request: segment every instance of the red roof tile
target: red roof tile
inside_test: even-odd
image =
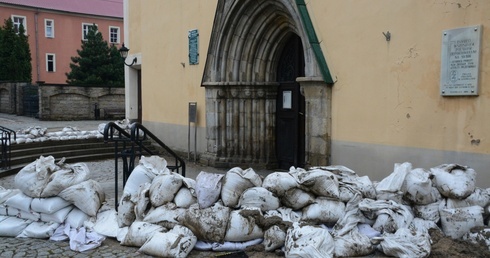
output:
[[[123,18],[123,0],[0,0],[0,3],[4,3],[23,6],[34,7],[51,10],[63,11],[67,12],[105,16]]]

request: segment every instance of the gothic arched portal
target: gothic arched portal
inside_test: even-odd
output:
[[[298,77],[319,78],[320,74],[313,49],[309,47],[308,38],[303,28],[301,15],[294,0],[265,0],[261,1],[239,0],[219,0],[217,6],[202,82],[206,92],[206,153],[201,155],[201,161],[217,167],[228,167],[244,165],[264,166],[275,168],[278,164],[276,148],[277,130],[276,123],[278,118],[277,105],[278,92],[282,86],[278,73],[283,50],[294,38],[298,44],[303,64],[289,82],[294,83],[299,95],[299,84],[295,82]],[[290,165],[305,165],[305,137],[303,129],[298,145],[294,145],[301,157]]]

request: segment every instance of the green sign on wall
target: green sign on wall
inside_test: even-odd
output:
[[[188,34],[189,42],[189,63],[190,65],[194,65],[199,63],[198,43],[199,34],[197,29],[193,30],[190,30]]]

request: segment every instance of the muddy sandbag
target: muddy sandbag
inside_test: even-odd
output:
[[[194,247],[197,241],[196,236],[187,228],[180,226],[176,226],[171,230],[165,233],[156,232],[138,251],[144,253],[151,255],[161,257],[187,257]]]
[[[117,218],[118,226],[121,228],[126,226],[130,226],[136,218],[135,208],[136,204],[131,200],[131,194],[127,193],[124,193],[120,200],[118,207]]]
[[[371,219],[375,219],[375,224],[374,222],[373,228],[378,231],[383,232],[393,233],[400,228],[407,228],[410,224],[414,217],[412,210],[409,206],[402,205],[395,202],[391,200],[375,200],[364,198],[359,204],[359,209],[367,218]]]
[[[232,242],[242,242],[260,238],[263,238],[264,234],[263,230],[257,225],[255,220],[253,216],[244,216],[241,214],[242,210],[235,210],[230,213],[228,226],[226,232],[224,240]]]
[[[285,192],[291,189],[299,186],[298,182],[297,181],[291,174],[284,172],[275,172],[266,176],[263,181],[262,186],[279,197],[280,197],[284,196]]]
[[[314,203],[307,206],[303,209],[302,220],[309,222],[325,224],[333,226],[340,219],[344,216],[345,212],[345,205],[343,202],[337,201],[323,197],[317,197]]]
[[[130,225],[125,237],[120,244],[126,246],[131,246],[140,247],[151,237],[157,232],[168,232],[164,227],[146,222],[136,221]]]
[[[302,216],[301,212],[297,212],[292,210],[291,208],[283,207],[279,207],[278,209],[274,210],[270,210],[265,212],[264,217],[266,219],[276,217],[285,222],[291,222],[288,224],[292,224],[293,222],[297,222],[301,221],[301,216]]]
[[[178,206],[176,207],[186,208],[190,207],[192,204],[197,203],[197,199],[192,193],[191,189],[190,189],[186,187],[181,187],[181,189],[176,193],[173,202]]]
[[[375,199],[382,200],[392,200],[401,204],[403,196],[405,192],[405,179],[407,175],[412,169],[412,163],[407,162],[401,164],[395,163],[394,170],[390,175],[386,177],[377,184],[376,189],[377,198]]]
[[[89,170],[88,166],[84,163],[68,164],[64,164],[64,157],[58,164],[61,168],[58,170],[53,172],[50,176],[42,192],[40,197],[52,197],[56,196],[63,190],[69,187],[85,181],[89,178]]]
[[[138,190],[140,185],[144,183],[151,183],[156,176],[164,174],[170,174],[170,170],[168,170],[167,166],[167,162],[164,158],[157,156],[149,156],[151,157],[142,156],[139,162],[138,166],[135,167],[128,178],[124,187],[124,193],[132,194],[136,194]]]
[[[221,192],[222,183],[221,181],[224,175],[220,174],[210,173],[201,171],[196,178],[196,192],[198,204],[201,209],[207,208],[211,206],[219,200]]]
[[[470,231],[474,227],[478,227],[483,226],[483,208],[479,206],[470,206],[472,207],[467,207],[451,209],[440,209],[441,223],[442,229],[445,235],[450,237],[454,239],[459,239],[465,234]]]
[[[117,222],[117,214],[115,210],[114,209],[110,209],[108,210],[102,211],[97,214],[97,217],[92,227],[93,231],[101,235],[114,238],[117,237],[117,233],[119,229]],[[71,215],[69,214],[68,218]]]
[[[234,208],[238,205],[239,199],[242,194],[245,190],[249,188],[258,186],[262,186],[262,180],[258,174],[251,168],[244,170],[238,167],[234,167],[227,172],[223,178],[222,182],[221,195],[221,199],[224,205],[230,207]]]
[[[438,223],[440,219],[439,210],[439,206],[440,202],[435,202],[435,203],[424,205],[416,205],[412,206],[413,208],[414,216],[425,220],[429,220]]]
[[[442,198],[437,188],[433,187],[432,181],[430,178],[431,176],[429,172],[421,168],[416,168],[407,173],[405,180],[405,192],[403,198],[414,204],[423,205],[433,203]]]
[[[431,249],[430,237],[428,234],[421,232],[414,232],[406,228],[400,228],[393,234],[383,234],[383,236],[376,239],[381,242],[379,246],[382,252],[386,255],[396,257],[405,258],[424,257],[428,257],[430,253]]]
[[[40,156],[40,157],[20,170],[16,175],[14,181],[16,188],[21,190],[25,194],[33,198],[40,197],[43,190],[45,186],[48,181],[50,176],[54,171],[59,170],[59,167],[55,164],[55,160],[53,156],[43,157],[45,156]]]
[[[465,241],[467,241],[475,245],[480,245],[483,243],[487,246],[490,251],[490,228],[476,228],[474,229],[473,229],[469,232],[465,234],[462,238]]]
[[[265,251],[269,252],[273,252],[275,250],[280,248],[284,245],[286,237],[286,231],[275,224],[264,232],[264,239],[263,244],[265,248]]]
[[[229,217],[231,209],[216,202],[213,206],[206,208],[200,209],[198,204],[191,205],[186,213],[181,224],[187,227],[196,235],[198,239],[202,241],[219,242],[223,242],[225,237],[227,226],[228,228]]]
[[[157,207],[153,207],[144,218],[143,221],[163,226],[167,228],[172,228],[183,220],[187,211],[185,208],[178,208],[175,204],[170,202],[164,205]]]
[[[294,210],[299,210],[306,206],[315,202],[315,197],[313,194],[298,188],[292,188],[285,192],[285,193],[280,200],[283,205],[287,207],[291,208]]]
[[[457,199],[463,199],[469,196],[474,192],[475,188],[476,172],[471,168],[466,166],[462,166],[457,164],[444,164],[430,169],[431,173],[434,177],[433,179],[434,184],[441,194],[445,197]]]
[[[441,229],[439,227],[434,221],[426,220],[419,218],[414,218],[412,221],[412,222],[408,228],[415,231],[424,232],[428,234],[429,234],[429,230],[432,229],[439,231],[441,233],[443,233]]]
[[[105,194],[102,189],[99,183],[91,179],[83,182],[72,186],[67,188],[61,192],[60,192],[59,196],[69,202],[73,204],[82,211],[90,216],[96,216],[98,210],[101,206],[105,199]]]
[[[151,203],[154,207],[157,207],[172,201],[182,185],[183,178],[181,175],[174,173],[170,174],[165,174],[155,177],[151,184],[149,191],[149,195]]]
[[[298,223],[293,223],[293,226],[288,229],[285,244],[285,253],[286,257],[309,258],[323,257],[322,258],[334,257],[334,241],[328,230],[318,226],[305,225],[301,225]]]
[[[145,183],[140,185],[138,193],[136,197],[132,198],[132,200],[135,204],[134,211],[136,216],[136,220],[137,220],[141,221],[146,215],[152,207],[150,200],[150,192],[151,184],[149,183]]]
[[[366,256],[373,253],[375,250],[375,246],[371,244],[371,241],[369,237],[365,235],[360,233],[357,227],[355,227],[347,233],[341,236],[334,237],[335,253],[335,257],[353,257]]]
[[[340,198],[339,197],[339,183],[337,177],[331,172],[327,170],[317,169],[306,171],[304,169],[298,168],[294,169],[290,167],[290,172],[296,179],[303,190],[311,192],[318,196],[324,197],[328,197],[336,199]]]
[[[280,200],[272,194],[273,193],[262,187],[253,187],[244,191],[239,201],[239,207],[254,207],[259,208],[263,211],[272,210],[279,208],[280,204]]]

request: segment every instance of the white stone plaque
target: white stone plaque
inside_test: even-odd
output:
[[[479,86],[478,84],[479,80],[480,52],[480,47],[482,27],[480,24],[475,26],[452,29],[443,31],[442,40],[441,67],[440,89],[441,95],[446,96],[473,95],[478,95]]]

